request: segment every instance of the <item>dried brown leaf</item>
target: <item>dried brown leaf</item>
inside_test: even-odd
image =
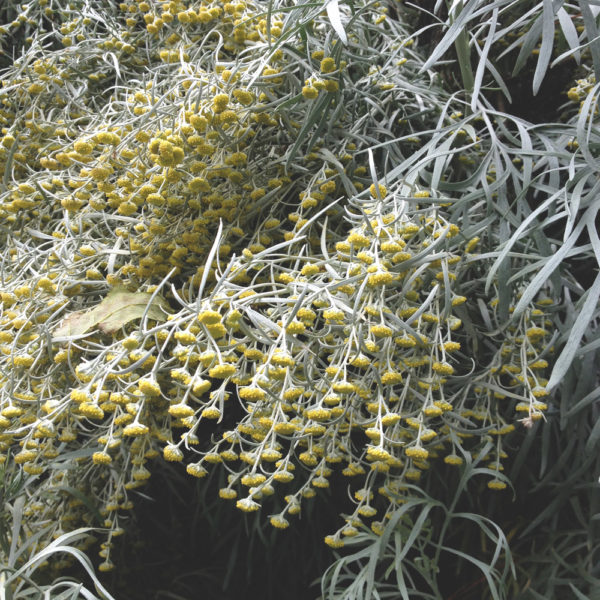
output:
[[[145,313],[151,319],[158,321],[164,321],[168,313],[168,304],[162,297],[156,296],[149,305],[153,294],[142,292],[130,292],[123,288],[115,288],[109,292],[102,302],[91,310],[74,312],[66,316],[54,333],[54,338],[80,336],[97,327],[104,333],[112,334],[131,321],[142,318]]]

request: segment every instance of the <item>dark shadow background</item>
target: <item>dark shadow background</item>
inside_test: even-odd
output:
[[[323,543],[324,536],[334,532],[343,523],[338,512],[344,501],[342,490],[336,490],[335,499],[331,493],[319,491],[316,498],[302,501],[302,515],[289,517],[290,528],[278,531],[269,524],[269,515],[281,510],[284,492],[283,486],[270,498],[263,501],[263,509],[248,515],[235,508],[235,500],[223,500],[218,497],[218,489],[225,486],[222,468],[217,467],[208,480],[197,480],[186,474],[180,465],[169,465],[157,460],[152,467],[153,475],[148,485],[140,490],[151,499],[138,497],[124,536],[115,539],[113,559],[117,568],[106,579],[109,589],[117,599],[138,600],[209,600],[270,599],[307,600],[320,597],[319,578],[334,559],[333,551]]]

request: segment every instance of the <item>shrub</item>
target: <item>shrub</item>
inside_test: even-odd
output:
[[[218,494],[244,512],[273,511],[273,494],[286,503],[267,517],[274,528],[285,529],[337,472],[347,478],[354,505],[324,539],[331,548],[359,547],[355,554],[343,553],[322,581],[333,597],[371,597],[373,593],[441,598],[439,568],[443,557],[480,568],[491,597],[517,597],[519,583],[536,574],[530,597],[593,588],[592,563],[578,557],[586,575],[559,575],[551,588],[543,568],[522,561],[516,574],[501,512],[495,523],[468,493],[526,495],[530,477],[538,487],[558,485],[564,492],[524,530],[539,528],[573,497],[559,474],[569,456],[578,466],[567,481],[590,490],[598,428],[591,423],[595,393],[599,276],[577,266],[598,264],[596,153],[597,86],[589,62],[596,64],[595,19],[582,5],[580,18],[569,5],[554,6],[510,1],[453,3],[439,21],[411,29],[412,9],[393,3],[129,2],[91,7],[87,2],[40,1],[5,7],[3,34],[22,50],[3,72],[1,162],[2,269],[0,458],[7,474],[24,473],[22,528],[31,538],[14,569],[41,554],[70,551],[83,562],[76,538],[92,527],[102,534],[100,573],[115,569],[113,550],[156,460],[182,464],[192,478],[223,469],[227,478]],[[513,112],[505,62],[522,41],[515,69],[529,69],[537,92],[551,60],[577,56],[580,71],[552,123],[533,125]],[[491,556],[469,555],[450,538],[470,524],[495,546]],[[580,435],[547,471],[552,436],[561,441],[574,426]],[[440,59],[453,50],[462,80],[454,80]],[[380,569],[395,566],[396,583],[384,582]],[[432,26],[443,32],[437,46],[426,39]],[[563,539],[586,539],[587,531],[565,531]],[[542,482],[533,474],[539,444]],[[553,41],[555,14],[564,36]]]

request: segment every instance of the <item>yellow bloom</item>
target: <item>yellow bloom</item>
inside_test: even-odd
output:
[[[164,459],[170,462],[179,462],[183,460],[183,452],[176,446],[172,444],[168,444],[163,450],[163,455]]]
[[[370,330],[372,334],[376,337],[391,337],[394,331],[388,326],[381,324],[371,326]]]
[[[186,471],[188,474],[198,478],[204,477],[209,472],[201,465],[196,463],[192,463],[186,466]]]
[[[136,437],[145,435],[149,433],[149,429],[147,426],[140,423],[133,423],[126,426],[123,431],[123,435],[127,436]]]
[[[370,193],[373,198],[385,198],[387,194],[387,190],[385,186],[381,184],[376,185],[372,183],[369,189]]]
[[[262,400],[266,397],[266,392],[260,388],[254,387],[241,387],[238,392],[241,399],[246,400],[252,402],[256,402]]]
[[[314,86],[310,85],[305,85],[302,89],[302,96],[307,99],[309,100],[313,100],[317,98],[319,93],[319,92]]]
[[[214,378],[225,379],[234,375],[236,371],[236,367],[231,364],[221,364],[213,367],[209,370],[209,376]]]
[[[323,317],[327,320],[329,320],[334,321],[332,320],[340,321],[344,319],[344,315],[343,311],[336,309],[328,309],[323,312]]]
[[[229,488],[221,488],[219,491],[219,497],[223,499],[234,499],[238,496],[236,490]]]
[[[494,490],[502,490],[506,488],[507,484],[499,480],[495,479],[488,482],[487,485],[488,488]]]
[[[288,527],[289,527],[289,521],[283,517],[279,515],[271,517],[270,522],[273,527],[280,529],[284,529]]]
[[[392,458],[392,455],[387,451],[381,447],[369,446],[367,450],[367,457],[369,460],[373,460],[386,461]]]
[[[244,512],[252,512],[256,511],[260,508],[260,504],[256,503],[251,497],[247,497],[243,499],[236,502],[236,507]]]
[[[329,73],[333,72],[336,68],[336,65],[334,59],[330,57],[326,57],[321,60],[320,65],[320,69],[322,73]]]
[[[454,369],[451,365],[446,362],[434,362],[432,366],[432,370],[438,374],[447,375],[451,375],[454,373]]]
[[[160,386],[158,384],[154,379],[147,378],[143,378],[138,381],[138,389],[145,395],[151,397],[156,397],[160,396],[161,392]]]
[[[307,327],[301,322],[296,320],[292,320],[286,327],[286,332],[291,335],[296,335],[304,333]]]
[[[96,452],[92,455],[92,459],[93,463],[99,465],[104,465],[109,464],[113,461],[111,457],[105,450],[100,452]]]
[[[183,418],[195,415],[195,411],[185,403],[176,403],[178,404],[173,404],[169,407],[168,411],[170,415],[176,418]]]
[[[202,410],[201,415],[203,418],[208,419],[216,419],[220,418],[222,413],[221,412],[217,407],[211,406],[213,407],[207,407]]]
[[[429,453],[427,450],[420,447],[409,447],[411,448],[406,448],[405,452],[406,456],[410,458],[423,459],[428,459]]]
[[[320,407],[307,410],[305,414],[308,418],[317,421],[321,421],[329,419],[331,415],[331,410]]]
[[[92,402],[83,402],[79,407],[80,413],[89,418],[94,419],[102,419],[104,416],[104,411],[96,404]]]
[[[233,95],[236,100],[242,105],[247,106],[251,104],[254,100],[254,95],[250,92],[246,90],[241,90],[237,89],[239,90],[234,90]]]
[[[199,322],[200,322],[206,325],[210,325],[222,322],[221,321],[221,315],[219,312],[212,310],[204,310],[199,313],[197,318]]]
[[[325,536],[324,540],[327,545],[332,548],[340,548],[344,546],[345,545],[344,541],[337,536],[327,535],[329,536]]]
[[[370,241],[368,237],[363,234],[359,232],[351,232],[347,239],[347,242],[355,247],[366,247],[370,245]]]
[[[294,478],[294,474],[288,471],[279,471],[274,474],[273,477],[274,480],[281,483],[287,483],[293,480]]]

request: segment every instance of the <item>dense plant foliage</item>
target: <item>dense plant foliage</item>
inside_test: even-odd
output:
[[[417,6],[395,2],[126,1],[34,0],[1,7],[3,56],[0,156],[1,275],[0,354],[0,584],[11,597],[111,598],[108,572],[120,570],[118,547],[154,471],[174,489],[181,471],[201,480],[219,481],[218,497],[235,508],[278,529],[306,529],[299,516],[335,499],[339,519],[323,537],[334,562],[321,576],[322,595],[331,598],[441,598],[449,595],[447,579],[454,570],[472,587],[455,588],[455,597],[530,598],[592,598],[598,586],[598,298],[600,294],[597,175],[599,50],[596,11],[586,3],[469,0]],[[558,97],[535,124],[519,96],[552,88]],[[91,578],[89,588],[60,574],[76,564]],[[271,537],[273,547],[284,547],[287,531]]]

